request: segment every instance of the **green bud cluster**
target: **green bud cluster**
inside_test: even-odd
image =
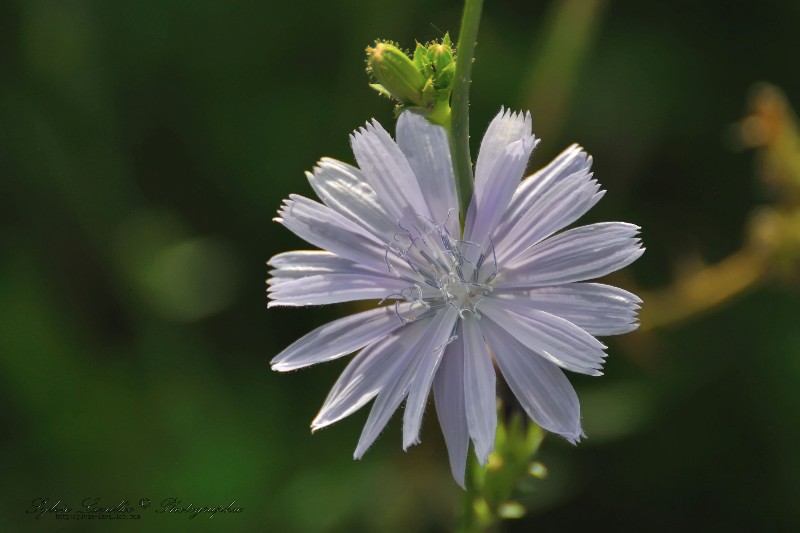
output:
[[[369,85],[381,94],[397,101],[396,114],[406,109],[412,109],[426,116],[432,122],[449,128],[450,112],[449,101],[452,90],[455,70],[455,55],[449,34],[445,34],[441,42],[432,42],[425,45],[417,43],[412,58],[393,43],[385,41],[376,41],[376,46],[367,48],[367,71],[376,81]]]

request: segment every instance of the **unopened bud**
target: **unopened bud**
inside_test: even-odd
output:
[[[427,81],[418,67],[407,55],[394,45],[388,43],[378,42],[374,48],[367,48],[368,61],[368,70],[374,76],[378,83],[372,86],[381,92],[385,92],[403,104],[411,104],[419,106],[423,104],[422,91]]]
[[[454,56],[449,37],[449,34],[446,34],[441,43],[435,43],[429,46],[428,51],[428,55],[437,73],[441,72],[454,62]]]
[[[388,42],[377,42],[375,47],[367,48],[368,71],[376,80],[370,86],[381,94],[399,102],[395,110],[396,117],[405,110],[411,109],[425,117],[432,123],[449,128],[450,120],[450,109],[449,102],[455,75],[455,56],[449,34],[445,34],[441,42],[434,42],[423,45],[417,42],[412,59],[393,44]]]

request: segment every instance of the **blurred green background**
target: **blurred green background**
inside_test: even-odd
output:
[[[138,523],[66,522],[25,514],[37,496],[75,505],[88,496],[109,503],[176,497],[189,504],[242,506],[242,514],[191,519],[191,528],[248,531],[433,531],[451,528],[462,495],[450,475],[440,430],[430,405],[420,445],[403,454],[396,419],[361,462],[351,460],[366,410],[311,437],[308,426],[346,360],[284,375],[270,372],[268,362],[284,346],[321,323],[353,311],[347,304],[314,309],[266,309],[264,260],[281,251],[307,246],[270,219],[289,192],[313,195],[302,174],[324,155],[352,162],[347,134],[373,116],[390,126],[391,105],[368,88],[362,49],[380,36],[408,46],[458,30],[461,4],[451,1],[291,3],[287,2],[6,0],[0,4],[0,418],[0,523],[5,531],[138,529],[183,530],[188,517],[144,514]],[[474,154],[486,125],[501,105],[533,111],[535,133],[544,139],[530,167],[538,167],[571,142],[580,142],[595,158],[595,175],[609,192],[586,220],[623,220],[640,224],[648,251],[618,282],[631,290],[667,287],[685,261],[722,259],[742,246],[750,211],[775,199],[757,178],[755,154],[730,143],[730,125],[743,117],[752,84],[766,80],[784,89],[795,109],[800,105],[800,71],[797,67],[800,2],[787,0],[549,2],[486,1],[473,74],[471,126]],[[539,455],[550,475],[520,499],[530,508],[525,518],[503,525],[509,531],[599,530],[795,530],[800,527],[800,341],[798,284],[766,282],[728,305],[683,324],[608,342],[610,355],[603,379],[570,376],[580,393],[587,439],[576,448],[548,436]]]

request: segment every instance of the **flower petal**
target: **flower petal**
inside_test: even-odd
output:
[[[419,435],[424,411],[431,386],[445,349],[448,344],[454,340],[452,335],[458,314],[453,308],[438,313],[430,328],[428,341],[418,353],[416,366],[404,413],[403,428],[403,446],[405,451],[412,445],[419,443]]]
[[[267,307],[321,305],[351,301],[376,299],[381,300],[399,292],[408,287],[408,282],[396,278],[359,273],[355,274],[326,274],[306,277],[272,285],[269,289],[269,295],[272,300]]]
[[[387,272],[385,245],[360,226],[328,207],[298,195],[291,195],[289,200],[285,200],[285,205],[279,212],[279,217],[275,219],[300,237],[314,245],[334,253],[339,256],[379,271]],[[408,270],[405,265],[396,261],[393,267]]]
[[[428,221],[432,218],[416,177],[406,157],[391,137],[378,122],[374,120],[351,135],[351,144],[357,161],[368,182],[395,221],[407,228],[413,227],[420,219]]]
[[[304,250],[302,251],[292,251],[280,253],[270,258],[267,264],[275,269],[279,269],[288,272],[298,272],[301,277],[307,275],[314,275],[324,273],[344,272],[358,264],[342,258],[341,258],[330,252],[318,250]]]
[[[605,346],[592,336],[567,320],[531,308],[523,316],[504,306],[502,300],[491,298],[481,303],[481,310],[490,321],[508,333],[537,354],[549,361],[571,371],[591,375],[599,375],[606,355],[604,352]]]
[[[433,318],[412,323],[404,328],[403,342],[398,344],[398,350],[390,356],[396,361],[391,371],[391,378],[377,396],[363,430],[354,454],[354,459],[360,459],[377,437],[401,402],[409,393],[423,359],[436,359],[435,367],[442,356],[434,353],[436,347],[443,344],[448,337],[452,328],[452,319],[450,313],[437,313]],[[446,335],[441,333],[441,329],[446,329]],[[449,322],[450,328],[442,328]]]
[[[537,356],[512,336],[507,335],[506,331],[493,323],[482,324],[482,329],[503,375],[510,388],[528,415],[540,426],[546,430],[560,435],[575,444],[583,434],[580,423],[580,407],[577,395],[562,371],[555,365]]]
[[[591,209],[604,195],[596,181],[592,179],[591,174],[582,170],[562,180],[531,200],[525,207],[525,211],[519,218],[515,226],[511,227],[504,235],[497,233],[495,239],[497,261],[501,264],[505,264],[532,246],[578,219]]]
[[[464,372],[464,357],[462,336],[459,332],[457,339],[447,346],[440,365],[433,383],[434,397],[437,414],[447,447],[451,469],[454,479],[462,488],[466,489],[465,482],[466,461],[469,444],[469,435],[465,409]]]
[[[270,278],[266,281],[270,286],[306,277],[327,274],[359,274],[370,276],[383,275],[386,270],[378,271],[365,267],[354,262],[337,256],[331,252],[314,250],[298,251],[285,252],[272,257],[267,264],[273,268],[270,272]]]
[[[519,115],[513,115],[508,119],[499,121],[502,125],[487,132],[487,138],[490,134],[494,137],[487,143],[491,154],[484,159],[483,171],[479,172],[480,168],[476,167],[476,178],[474,194],[468,212],[464,235],[467,241],[474,242],[483,248],[488,244],[497,225],[503,217],[516,188],[523,174],[532,150],[538,142],[530,132],[530,117],[528,113],[524,119]],[[509,138],[512,133],[521,135],[505,146],[501,152],[496,150],[497,138]],[[480,164],[483,144],[478,159]]]
[[[585,153],[579,145],[573,144],[556,157],[547,165],[521,182],[518,187],[509,205],[505,217],[498,229],[498,236],[504,235],[510,228],[515,226],[520,216],[526,212],[528,207],[535,199],[565,178],[583,169],[589,172],[593,159]]]
[[[521,314],[532,308],[566,319],[592,335],[615,335],[629,332],[638,328],[637,313],[641,300],[635,295],[622,289],[608,285],[592,283],[572,283],[562,285],[524,289],[512,289],[495,291],[492,296],[502,301],[504,306]]]
[[[393,356],[404,340],[405,328],[394,332],[388,336],[373,343],[365,348],[354,357],[337,380],[316,417],[312,422],[311,426],[314,431],[334,423],[350,415],[359,409],[377,395],[386,385],[393,376],[392,369],[396,361]]]
[[[428,205],[433,224],[443,224],[447,221],[446,227],[452,235],[460,234],[459,219],[459,211],[449,145],[445,128],[433,124],[420,115],[406,110],[400,116],[397,123],[397,144],[406,157],[419,183],[421,192]]]
[[[376,193],[367,182],[362,172],[357,168],[340,161],[330,158],[322,158],[312,172],[306,172],[307,179],[319,198],[328,206],[352,221],[363,227],[383,241],[389,240],[392,234],[397,231],[397,227],[385,207],[379,201]]]
[[[531,137],[531,126],[532,122],[530,113],[515,113],[502,108],[492,121],[483,137],[480,148],[475,168],[475,179],[474,196],[481,202],[486,189],[495,185],[491,178],[492,170],[499,161],[505,158],[506,147],[511,144]],[[517,178],[518,182],[521,176]]]
[[[463,342],[465,363],[464,368],[466,414],[470,435],[475,447],[475,452],[481,465],[486,463],[489,453],[493,450],[497,425],[497,409],[496,376],[491,357],[487,350],[483,335],[477,320],[473,315],[467,315],[462,321]]]
[[[620,269],[636,260],[644,251],[637,236],[639,230],[638,226],[619,222],[610,222],[588,225],[572,229],[549,238],[530,248],[507,265],[501,272],[495,287],[502,288],[531,287],[560,284],[597,278]]]
[[[335,359],[353,352],[387,335],[403,325],[398,317],[394,306],[385,306],[349,316],[326,324],[305,335],[284,350],[271,361],[273,370],[284,372]],[[401,304],[401,310],[407,304]]]

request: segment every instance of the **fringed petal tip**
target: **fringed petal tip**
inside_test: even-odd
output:
[[[489,461],[489,457],[494,450],[494,444],[485,450],[480,451],[474,448],[473,449],[477,460],[479,464],[483,467],[485,467]]]
[[[371,446],[374,441],[374,439],[369,440],[365,441],[362,433],[362,438],[360,439],[355,451],[354,450],[353,459],[356,460],[361,460],[365,454]]]
[[[274,300],[272,300],[267,303],[267,308],[270,309],[274,307],[304,307],[309,306],[306,304],[290,303]]]
[[[281,372],[281,373],[291,371],[296,369],[291,368],[284,364],[276,357],[270,362],[270,366],[272,371]]]
[[[372,134],[384,135],[389,135],[387,131],[383,127],[374,117],[365,122],[364,126],[360,126],[350,134],[350,138],[351,144],[362,136]],[[329,157],[324,159],[330,159]]]
[[[403,446],[403,451],[408,453],[408,449],[412,447],[421,443],[421,439],[417,436],[416,437],[407,439],[404,439]]]
[[[500,110],[493,120],[494,121],[515,122],[520,122],[529,127],[529,130],[532,126],[532,116],[530,110],[522,111],[515,111],[510,108],[503,107],[502,105]]]
[[[574,446],[578,445],[582,439],[586,438],[586,435],[581,428],[578,432],[570,433],[565,433],[559,434],[561,437]]]

